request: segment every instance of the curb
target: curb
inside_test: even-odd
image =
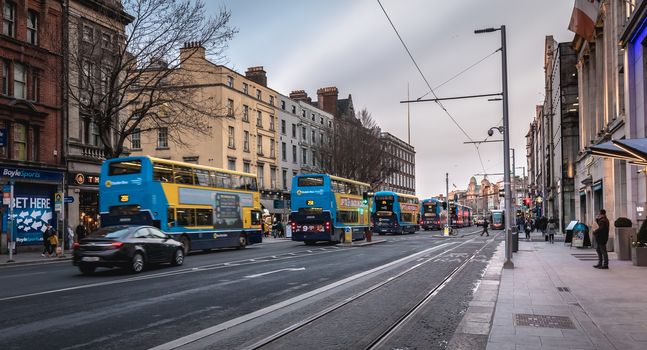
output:
[[[360,241],[356,243],[342,243],[336,244],[336,246],[345,247],[355,247],[368,246],[387,242],[387,240],[374,240],[370,242],[362,241]]]
[[[37,259],[37,260],[16,261],[14,262],[0,262],[0,269],[6,267],[26,265],[43,265],[56,263],[66,261],[71,261],[73,257],[69,257],[57,258],[54,259],[50,258],[46,260]]]

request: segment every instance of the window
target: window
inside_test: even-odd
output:
[[[270,121],[269,130],[274,131],[275,129],[275,120],[274,116],[270,115]]]
[[[302,148],[302,163],[303,165],[307,165],[308,164],[307,159],[307,152],[306,148]]]
[[[305,126],[303,126],[302,129],[302,140],[307,140],[307,130]]]
[[[31,148],[30,155],[30,159],[33,161],[37,161],[39,160],[39,156],[40,134],[40,129],[37,127],[32,127]]]
[[[89,141],[88,143],[93,146],[99,146],[100,140],[99,128],[97,124],[94,122],[90,121],[89,126]]]
[[[332,127],[332,121],[329,120],[328,123],[328,127]]]
[[[299,177],[297,183],[298,187],[316,187],[323,186],[324,184],[324,178],[321,176],[301,176],[303,177]]]
[[[228,99],[227,104],[227,116],[232,117],[234,116],[234,102],[232,99]]]
[[[324,142],[324,134],[322,131],[320,134],[320,139],[319,141],[322,146]]]
[[[274,105],[274,96],[269,96],[269,103],[270,105]]]
[[[39,87],[40,83],[39,76],[38,72],[34,70],[32,72],[30,90],[30,100],[33,101],[38,101],[39,99]]]
[[[195,209],[185,208],[177,208],[176,210],[177,222],[177,226],[195,226]]]
[[[262,139],[262,135],[257,135],[257,154],[262,155],[263,155]]]
[[[262,100],[262,93],[260,89],[257,89],[256,92],[256,98],[260,100]]]
[[[235,130],[233,126],[229,126],[228,129],[228,147],[234,149],[235,147],[235,138],[234,136]]]
[[[0,89],[0,93],[4,95],[8,95],[9,91],[8,87],[9,85],[9,62],[5,60],[0,60],[0,64],[2,64],[2,69],[1,73],[2,75],[0,78],[0,85],[1,83]]]
[[[271,173],[270,171],[271,179],[271,188],[277,188],[277,170],[275,167],[271,167]]]
[[[295,114],[296,114],[296,106],[294,105],[292,105],[292,113]]]
[[[272,139],[270,139],[270,157],[274,158],[275,156],[276,158],[275,151],[275,141],[272,137]]]
[[[131,148],[134,149],[141,149],[141,136],[140,129],[138,128],[136,129],[135,129],[131,135]]]
[[[262,124],[262,113],[261,111],[257,111],[257,121],[256,125],[257,127],[261,127],[261,129],[263,125]]]
[[[292,147],[292,161],[293,163],[297,163],[297,147],[298,146],[294,145]]]
[[[314,166],[318,165],[316,163],[316,155],[314,150],[312,150],[311,153],[311,161],[313,166]]]
[[[228,87],[233,88],[234,82],[234,80],[232,76],[227,76],[227,86],[230,86]]]
[[[5,1],[3,8],[3,34],[11,37],[15,37],[15,19],[16,5],[9,1]]]
[[[243,172],[247,173],[251,173],[251,169],[250,162],[244,162],[243,165]]]
[[[12,147],[13,151],[13,159],[18,160],[27,160],[27,140],[26,125],[19,123],[13,123],[13,143]]]
[[[282,169],[282,188],[285,190],[287,190],[287,171],[286,169]]]
[[[199,226],[212,226],[213,224],[213,211],[210,209],[195,209],[196,213],[195,215],[196,219],[196,225]]]
[[[264,165],[263,163],[259,163],[257,167],[257,173],[258,183],[260,188],[264,188]]]
[[[25,66],[21,64],[15,63],[14,64],[14,97],[21,99],[25,99],[26,76]]]
[[[315,121],[315,115],[316,114],[312,113],[311,118],[312,121]]]
[[[284,100],[282,100],[281,103],[281,109],[284,110],[286,109],[286,104]]]
[[[7,141],[9,132],[8,128],[9,124],[7,121],[1,120],[0,121],[0,129],[4,137],[7,137]],[[8,153],[8,142],[7,142],[2,146],[0,146],[0,158],[6,158],[9,156]]]
[[[324,120],[323,117],[320,117],[320,124],[323,125],[324,124]]]
[[[305,118],[306,118],[306,110],[302,110],[302,117]]]
[[[282,151],[281,149],[282,155],[282,161],[287,161],[287,146],[285,142],[282,142]]]
[[[315,130],[312,130],[311,133],[312,143],[314,144],[316,141],[316,135]]]
[[[243,116],[242,120],[246,122],[250,121],[249,120],[249,107],[247,105],[243,105]]]
[[[141,173],[141,161],[137,160],[133,160],[129,161],[111,162],[109,165],[109,172],[108,172],[110,176],[121,175],[128,175],[137,174]]]
[[[164,127],[160,127],[158,130],[157,148],[168,148],[168,128]]]
[[[286,133],[286,124],[285,120],[281,120],[281,132],[284,136]]]
[[[209,172],[208,170],[198,169],[194,169],[194,172],[196,176],[196,185],[205,186],[210,186],[210,179]],[[197,163],[197,158],[196,160],[196,165]]]
[[[296,132],[296,126],[293,122],[292,127],[292,138],[296,138],[297,137]]]
[[[237,160],[229,158],[231,159],[228,159],[228,169],[234,171],[236,170],[236,161]]]
[[[112,39],[111,40],[111,35],[107,33],[103,33],[101,36],[101,44],[104,49],[108,49],[111,47],[111,43]]]
[[[195,183],[195,176],[193,172],[193,169],[189,167],[178,166],[174,166],[174,177],[175,183],[186,184],[191,184],[191,185]]]
[[[246,94],[248,94],[248,85],[247,83],[243,83],[243,92]]]
[[[93,28],[89,26],[85,25],[83,27],[82,36],[82,40],[86,42],[92,42],[93,38]]]
[[[243,149],[245,152],[249,152],[249,133],[248,131],[244,131],[244,142]]]
[[[153,163],[153,180],[163,182],[173,182],[173,169],[171,165],[160,163]]]
[[[36,12],[29,9],[27,19],[27,39],[30,44],[36,45],[37,43],[38,20],[38,16]]]

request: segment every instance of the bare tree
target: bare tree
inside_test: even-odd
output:
[[[210,119],[226,116],[226,109],[211,97],[200,94],[194,80],[197,68],[185,64],[194,54],[206,55],[213,63],[224,59],[224,49],[237,31],[229,26],[230,12],[222,7],[214,17],[208,14],[203,0],[124,0],[120,1],[98,1],[103,20],[100,29],[87,29],[85,23],[71,23],[68,59],[70,72],[67,87],[70,104],[77,109],[82,117],[97,129],[106,158],[119,157],[126,149],[124,143],[133,133],[154,130],[163,126],[167,128],[169,139],[180,144],[182,134],[207,134]]]
[[[335,175],[368,183],[375,189],[381,185],[385,180],[396,171],[394,160],[387,151],[380,139],[380,129],[368,110],[362,109],[359,113],[358,118],[336,120],[328,138],[329,141],[322,146],[319,152],[322,158],[323,171]]]

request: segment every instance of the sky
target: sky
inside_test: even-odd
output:
[[[215,14],[223,6],[232,11],[231,24],[239,30],[227,49],[226,65],[242,73],[250,66],[264,66],[268,79],[268,86],[285,95],[294,90],[304,89],[315,100],[318,87],[337,86],[340,99],[352,94],[355,111],[366,108],[383,130],[407,141],[407,105],[399,102],[407,99],[407,85],[413,100],[428,93],[429,89],[407,54],[376,0],[207,0],[207,9]],[[542,103],[544,96],[544,74],[543,65],[545,37],[552,34],[558,42],[571,42],[574,34],[567,30],[573,6],[573,0],[442,0],[382,0],[382,4],[438,97],[448,97],[501,92],[501,55],[492,53],[500,48],[500,32],[474,35],[474,29],[506,25],[507,33],[510,139],[511,148],[515,149],[517,167],[526,166],[525,136],[535,113],[535,106]],[[470,141],[435,102],[410,104],[411,128],[411,144],[416,148],[416,192],[421,199],[445,193],[445,173],[449,173],[449,189],[466,189],[470,178],[478,173],[503,173],[503,143],[487,143],[480,146],[482,166],[474,146],[462,142]],[[444,101],[449,113],[473,140],[485,140],[489,127],[502,125],[502,103],[479,99]],[[435,88],[489,54],[487,59],[443,86]],[[487,178],[494,182],[502,177],[491,175]],[[500,139],[496,133],[491,139]]]

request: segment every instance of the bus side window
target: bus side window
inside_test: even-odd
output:
[[[174,227],[175,225],[175,210],[172,208],[168,208],[167,213],[167,224],[169,228]]]
[[[173,182],[173,171],[172,166],[166,164],[160,163],[154,163],[153,166],[154,166],[153,171],[153,181],[168,182]]]
[[[251,213],[251,224],[254,225],[260,225],[261,223],[261,212],[256,210],[253,210]]]
[[[175,181],[176,183],[193,185],[194,183],[194,176],[193,169],[188,167],[177,166],[176,165],[174,169],[175,171],[174,175]]]

